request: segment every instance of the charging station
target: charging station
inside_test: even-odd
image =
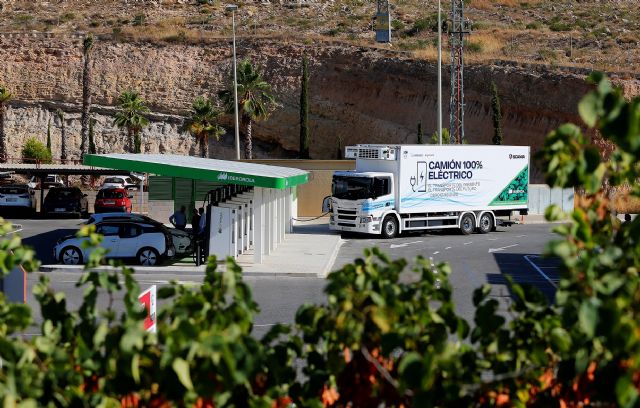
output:
[[[178,178],[207,181],[215,187],[207,193],[206,201],[203,205],[206,209],[206,226],[203,247],[208,255],[215,255],[220,261],[229,256],[236,258],[240,255],[253,252],[253,263],[261,263],[264,256],[270,254],[291,230],[292,220],[295,216],[296,186],[309,182],[309,173],[299,169],[246,162],[209,159],[196,157],[160,154],[107,154],[95,155],[89,154],[84,156],[84,164],[90,166],[132,171],[173,178],[173,186]],[[175,196],[175,191],[170,191],[164,186],[162,192],[173,200]]]

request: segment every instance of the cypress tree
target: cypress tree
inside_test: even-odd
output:
[[[51,143],[52,145],[51,138],[51,120],[49,117],[47,129],[47,133],[46,146],[49,153],[51,154]]]
[[[491,86],[491,90],[492,96],[491,100],[492,116],[494,131],[494,135],[492,141],[494,145],[502,145],[503,141],[502,124],[502,118],[500,100],[496,84],[492,80]]]
[[[424,136],[421,122],[418,123],[417,132],[417,144],[424,144]]]
[[[58,109],[56,113],[60,121],[61,125],[61,153],[60,157],[63,165],[64,164],[65,164],[67,158],[66,143],[66,136],[65,127],[64,112],[60,109]]]
[[[96,148],[94,140],[94,125],[96,121],[92,118],[90,118],[88,128],[88,142],[89,146],[88,153],[91,154],[96,154]]]
[[[302,62],[301,88],[300,99],[300,158],[305,159],[309,159],[309,149],[310,140],[309,119],[308,92],[309,73],[308,72],[308,61],[305,55]]]

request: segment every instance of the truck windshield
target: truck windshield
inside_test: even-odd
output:
[[[355,200],[372,198],[376,198],[382,195],[389,194],[389,178],[369,177],[343,176],[334,176],[332,184],[332,196],[339,199],[346,199]]]

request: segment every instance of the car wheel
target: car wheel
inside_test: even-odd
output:
[[[389,239],[396,237],[398,233],[398,223],[396,218],[392,215],[389,215],[384,218],[382,225],[382,234],[384,238]]]
[[[77,265],[82,264],[83,260],[81,251],[78,248],[69,246],[64,248],[61,252],[60,256],[60,260],[63,264],[68,265]]]
[[[468,235],[472,233],[474,231],[475,227],[474,218],[471,214],[467,213],[462,216],[460,223],[460,230],[463,235]]]
[[[145,247],[140,250],[137,255],[138,262],[143,266],[155,266],[160,262],[160,258],[158,252],[154,249],[149,247]]]
[[[478,230],[481,234],[485,234],[491,232],[493,228],[493,218],[491,214],[489,213],[484,213],[480,218],[479,222],[479,226]]]

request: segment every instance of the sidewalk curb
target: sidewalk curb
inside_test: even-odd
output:
[[[334,246],[333,250],[326,263],[322,271],[317,274],[317,278],[326,278],[332,269],[338,254],[340,247],[344,244],[345,240],[339,237]]]

